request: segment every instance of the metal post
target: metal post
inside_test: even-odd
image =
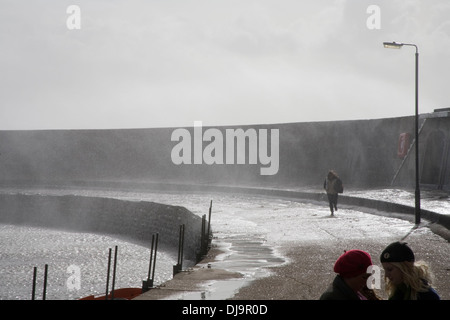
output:
[[[115,284],[116,272],[117,256],[118,246],[115,246],[114,262],[113,269],[113,275],[112,284],[111,297],[112,301],[114,298],[114,294]]]
[[[45,266],[44,275],[44,279],[43,296],[43,300],[46,300],[46,296],[47,282],[48,269],[48,265],[46,263]]]
[[[112,250],[110,247],[109,249],[108,261],[107,274],[106,291],[105,296],[105,300],[107,300],[108,299],[109,287],[110,268],[111,264],[111,256]]]
[[[152,240],[150,253],[149,266],[148,271],[147,282],[149,282],[151,274],[152,267],[153,255],[154,245],[155,239],[155,235],[152,235]]]
[[[405,46],[410,46],[415,47],[415,110],[415,221],[416,225],[420,224],[421,215],[420,202],[420,185],[419,162],[419,126],[418,124],[419,120],[418,93],[418,63],[419,57],[418,46],[414,44],[403,43],[389,42],[384,42],[383,44],[385,48],[392,48],[399,49]]]
[[[202,257],[205,253],[206,249],[206,215],[203,215],[202,217],[201,234],[201,247],[200,249]]]
[[[415,46],[416,50],[415,59],[415,138],[416,142],[415,147],[415,221],[416,225],[420,224],[421,219],[420,196],[420,183],[419,178],[420,180],[419,169],[419,125],[418,96],[418,65],[419,55],[417,46]]]
[[[173,266],[173,276],[182,270],[183,255],[184,237],[184,224],[182,225],[180,225],[179,235],[179,239],[178,258],[177,265]]]
[[[150,279],[151,275],[152,266],[153,256],[154,245],[155,239],[155,235],[152,235],[152,241],[151,245],[149,263],[147,279],[143,281],[142,287],[142,291],[143,293],[148,291],[150,287],[152,287],[153,284],[152,284]]]
[[[37,267],[34,267],[33,272],[33,276],[32,293],[32,300],[35,300],[35,295],[36,283]]]
[[[156,264],[157,251],[159,236],[158,232],[156,235],[155,250],[154,258],[153,262],[152,275],[151,282],[151,286],[153,286],[155,272]]]
[[[209,214],[208,223],[208,240],[211,236],[211,220],[212,204],[212,199],[210,202]]]
[[[181,227],[182,233],[182,237],[181,248],[180,265],[180,272],[182,269],[183,260],[184,250],[184,231],[185,227],[184,223]]]

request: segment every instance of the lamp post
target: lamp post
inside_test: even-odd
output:
[[[418,64],[419,56],[418,49],[417,45],[413,44],[400,43],[392,42],[384,42],[383,44],[385,48],[400,49],[404,46],[410,46],[415,47],[416,52],[415,53],[415,223],[416,225],[420,224],[421,215],[420,202],[419,170],[419,129],[418,125],[419,121],[418,106]]]

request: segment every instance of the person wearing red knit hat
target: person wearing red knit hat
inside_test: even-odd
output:
[[[367,300],[370,298],[365,296],[360,292],[365,288],[367,279],[371,274],[367,272],[368,267],[372,265],[372,262],[370,254],[361,250],[349,250],[340,256],[335,263],[334,268],[334,272],[337,274],[332,283],[325,292],[321,295],[320,300]]]

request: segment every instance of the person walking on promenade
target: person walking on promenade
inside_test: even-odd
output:
[[[390,300],[441,300],[436,291],[431,286],[431,274],[428,265],[423,261],[415,262],[415,257],[413,252],[409,246],[403,242],[394,242],[386,247],[381,254],[380,260],[385,271],[386,290]]]
[[[368,267],[372,265],[371,255],[363,250],[348,250],[338,258],[334,266],[334,270],[337,274],[332,283],[320,297],[320,300],[379,300],[373,292],[374,291],[368,289],[366,285],[367,280],[371,274],[367,272]],[[362,291],[370,293],[364,295]]]
[[[338,193],[342,193],[343,192],[343,188],[342,181],[338,176],[335,171],[331,170],[328,173],[326,178],[324,182],[324,188],[327,194],[330,209],[332,217],[334,215],[334,211],[337,211],[337,209]]]

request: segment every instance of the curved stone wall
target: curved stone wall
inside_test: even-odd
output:
[[[172,152],[179,142],[172,140],[172,133],[179,128],[163,128],[108,130],[52,130],[30,131],[0,131],[0,183],[52,184],[59,183],[69,185],[77,184],[118,183],[143,183],[157,181],[167,182],[248,185],[295,186],[320,185],[329,169],[335,169],[343,179],[346,186],[357,186],[361,187],[385,185],[389,185],[401,161],[397,156],[397,148],[399,133],[413,131],[413,117],[387,119],[258,125],[217,127],[215,132],[220,132],[225,140],[227,130],[253,130],[257,132],[261,130],[279,130],[279,168],[275,175],[261,175],[261,168],[268,166],[260,164],[260,158],[256,159],[258,164],[250,163],[248,140],[246,140],[244,163],[232,164],[225,160],[223,164],[194,163],[193,154],[189,154],[192,164],[175,164],[172,158]],[[185,128],[194,141],[194,127]],[[226,144],[223,140],[223,158],[228,158]],[[210,143],[204,140],[202,147],[204,150]],[[195,153],[196,148],[192,147],[190,152]],[[203,133],[210,128],[202,127]],[[272,147],[267,146],[269,153]]]
[[[50,196],[15,194],[0,194],[0,222],[19,225],[25,225],[71,231],[105,234],[119,237],[151,248],[152,234],[159,234],[158,246],[170,250],[178,251],[180,225],[185,224],[184,239],[184,258],[195,262],[200,248],[202,225],[202,218],[182,207],[142,201],[141,202],[127,201],[109,198],[88,197],[67,195],[68,196]]]
[[[35,185],[49,184],[78,185],[133,183],[163,182],[216,184],[223,185],[263,185],[287,187],[292,186],[320,186],[329,169],[335,169],[344,181],[345,186],[362,188],[391,186],[392,182],[407,187],[414,186],[414,152],[410,152],[403,158],[399,158],[399,137],[405,134],[413,138],[414,126],[414,117],[406,117],[366,120],[340,121],[216,127],[213,131],[224,140],[214,142],[215,148],[211,148],[212,139],[202,137],[212,127],[166,128],[99,130],[51,130],[29,131],[0,131],[0,184],[21,183]],[[450,151],[450,116],[440,117],[440,112],[423,116],[420,143],[420,159],[423,182],[440,187],[450,186],[450,152],[434,152],[444,147]],[[267,136],[257,135],[258,142],[250,148],[248,135],[243,149],[234,144],[235,163],[230,163],[227,132],[234,131],[260,133],[265,130]],[[271,130],[279,131],[277,171],[267,175],[261,174],[261,169],[269,166],[263,163],[261,156],[272,152]],[[178,164],[171,158],[181,141],[173,141],[173,133],[179,129],[191,139],[187,145],[192,147],[183,149],[192,164]],[[215,154],[223,163],[208,164],[201,152],[207,150],[215,149]],[[250,164],[250,150],[258,150]],[[412,138],[404,146],[408,151]],[[242,152],[238,165],[238,150]],[[192,156],[196,151],[200,153],[199,157]],[[440,141],[432,140],[435,135]],[[264,149],[259,144],[262,140]]]

